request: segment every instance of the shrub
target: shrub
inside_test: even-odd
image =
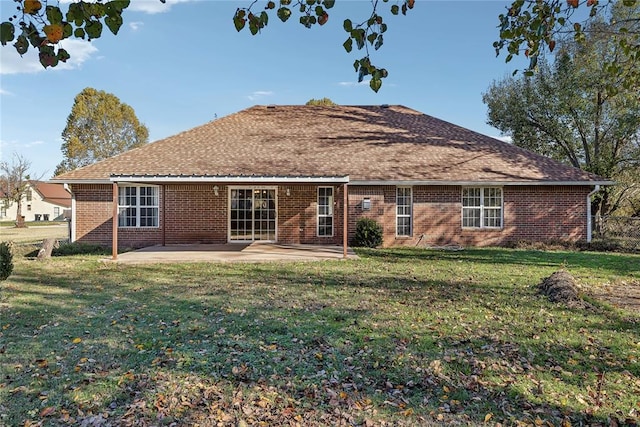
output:
[[[11,274],[13,270],[13,261],[12,244],[9,242],[2,242],[0,245],[0,280],[6,280]]]
[[[358,219],[356,226],[356,230],[353,242],[353,246],[374,248],[381,245],[383,241],[383,231],[382,226],[373,219],[365,218]]]
[[[86,255],[107,255],[111,254],[111,250],[103,246],[95,244],[79,243],[65,243],[60,245],[58,248],[54,248],[52,255],[55,256]]]

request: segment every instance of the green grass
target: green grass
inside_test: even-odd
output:
[[[546,422],[559,426],[565,418],[574,425],[635,417],[640,407],[640,314],[618,310],[594,300],[589,310],[570,309],[549,303],[534,290],[539,280],[564,267],[586,287],[619,282],[640,282],[640,256],[579,252],[552,252],[492,249],[441,252],[413,249],[359,250],[360,260],[308,263],[142,265],[128,266],[101,263],[98,256],[57,257],[44,263],[17,258],[13,276],[0,284],[0,424],[17,425],[44,420],[45,425],[79,425],[104,418],[114,426],[133,421],[153,425],[188,425],[287,424],[318,425],[384,423],[413,425],[434,422],[471,424],[489,421],[507,424]]]
[[[35,227],[44,226],[59,225],[63,223],[65,223],[65,221],[29,221],[24,223],[28,227]],[[0,227],[15,227],[16,221],[14,220],[10,220],[6,221],[0,221]]]

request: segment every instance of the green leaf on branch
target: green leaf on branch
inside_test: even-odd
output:
[[[93,39],[98,38],[101,36],[103,26],[101,22],[99,21],[91,20],[85,24],[85,31],[89,38]]]
[[[325,8],[329,9],[333,8],[335,4],[335,0],[323,0],[323,4]]]
[[[348,38],[343,44],[344,49],[349,53],[352,51],[352,44],[353,46],[352,39],[350,38]]]
[[[62,39],[67,38],[71,36],[73,32],[73,28],[68,22],[64,22],[63,25],[63,34]]]
[[[291,15],[291,10],[286,7],[282,7],[278,9],[277,14],[278,18],[283,22],[287,21]]]
[[[346,32],[350,32],[353,30],[352,21],[349,19],[345,19],[343,23],[343,27]]]
[[[234,21],[234,25],[236,29],[238,32],[242,30],[244,27],[246,23],[246,20],[236,15],[233,20]]]
[[[112,34],[117,35],[117,34],[123,23],[123,20],[121,15],[119,14],[115,14],[117,15],[109,16],[105,17],[104,21],[107,26],[112,33]]]
[[[77,26],[81,26],[84,22],[84,11],[79,3],[71,3],[67,12],[66,17],[67,22],[73,22]]]
[[[52,46],[43,46],[40,48],[39,59],[44,68],[51,67],[55,67],[59,61],[57,57]]]
[[[29,43],[27,39],[24,35],[20,35],[17,39],[16,44],[15,42],[13,46],[15,47],[17,52],[21,55],[25,54],[28,50],[29,46]]]
[[[61,24],[63,19],[63,17],[62,12],[61,12],[59,7],[53,6],[47,6],[46,9],[46,15],[48,20],[51,25],[57,24]]]
[[[121,14],[124,9],[130,5],[130,0],[114,0],[109,2],[105,3],[105,13],[110,16],[114,14]]]
[[[58,60],[62,62],[66,62],[70,57],[69,53],[65,50],[66,49],[61,48],[58,51],[57,56]]]
[[[374,49],[377,50],[383,45],[383,38],[382,34],[380,34],[377,39],[374,45]]]
[[[10,42],[14,40],[15,35],[14,30],[15,32],[14,25],[10,22],[2,22],[0,25],[0,42],[3,46]]]
[[[381,79],[377,78],[372,78],[370,81],[370,86],[373,91],[377,93],[381,87],[382,86],[382,82]]]
[[[86,38],[85,37],[85,32],[83,28],[76,28],[74,32],[74,37],[82,39]]]
[[[398,15],[399,13],[399,6],[397,5],[392,5],[391,8],[391,13],[394,15]]]

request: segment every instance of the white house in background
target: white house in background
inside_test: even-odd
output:
[[[66,190],[62,184],[57,184],[38,181],[30,181],[22,201],[22,214],[27,222],[34,221],[60,221],[65,218],[65,214],[69,216],[71,205],[71,194]],[[0,204],[0,220],[16,220],[17,205],[16,203],[6,206],[3,200]]]

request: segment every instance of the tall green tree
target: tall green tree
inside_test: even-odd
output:
[[[505,50],[507,63],[515,56],[522,54],[531,60],[524,74],[532,76],[537,68],[538,61],[548,53],[552,53],[561,40],[571,37],[576,42],[583,43],[595,35],[604,36],[619,47],[618,56],[609,59],[604,64],[609,74],[620,76],[620,84],[629,89],[640,90],[640,16],[637,12],[640,0],[513,0],[504,13],[499,15],[499,38],[494,44],[497,56]],[[593,25],[609,16],[617,16],[616,20],[611,21],[608,26]]]
[[[305,105],[327,106],[333,106],[338,105],[329,98],[325,97],[320,99],[315,99],[313,98],[308,101],[307,101]]]
[[[122,102],[113,94],[91,88],[85,88],[75,97],[71,112],[68,117],[66,126],[62,133],[62,151],[65,159],[56,167],[55,175],[94,163],[144,144],[148,142],[148,128],[139,121],[132,107]]]
[[[564,162],[578,168],[626,183],[620,187],[604,191],[598,207],[606,214],[628,202],[629,190],[640,181],[640,99],[637,91],[625,88],[621,83],[622,75],[610,74],[606,64],[620,54],[621,46],[606,35],[606,28],[612,24],[599,21],[591,24],[596,31],[587,33],[587,43],[582,43],[569,39],[561,42],[553,65],[542,60],[538,65],[539,72],[530,77],[525,76],[511,77],[493,83],[482,97],[488,108],[488,123],[512,138],[514,144]]]

